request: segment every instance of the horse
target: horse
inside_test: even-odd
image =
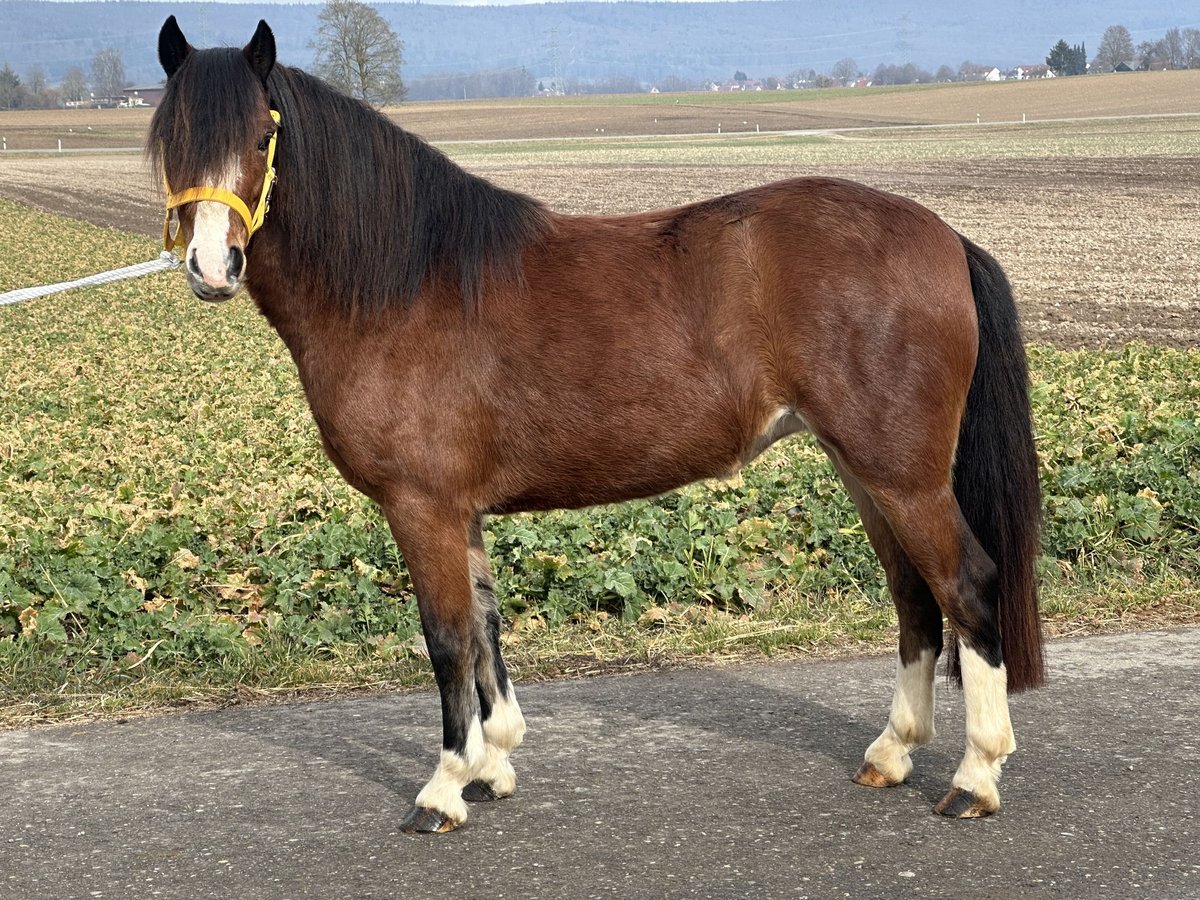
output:
[[[229,301],[243,286],[291,352],[325,451],[346,481],[380,506],[409,570],[441,703],[443,740],[436,768],[400,827],[407,832],[447,832],[466,822],[469,803],[506,798],[517,784],[510,757],[526,727],[500,647],[501,619],[483,537],[485,515],[581,507],[661,494],[696,480],[735,473],[778,440],[805,431],[821,445],[853,498],[898,612],[897,670],[890,715],[852,780],[872,788],[897,785],[911,774],[911,751],[932,739],[935,666],[949,622],[948,669],[965,693],[965,754],[935,812],[964,819],[997,812],[1000,767],[1015,747],[1007,696],[1045,680],[1035,571],[1041,508],[1025,354],[1011,286],[996,260],[916,202],[838,178],[795,178],[675,208],[622,216],[567,215],[475,176],[371,108],[299,69],[276,63],[275,41],[264,20],[244,47],[192,48],[172,16],[161,29],[157,51],[168,81],[148,133],[147,154],[168,190],[166,241],[182,245],[187,285],[204,302]]]

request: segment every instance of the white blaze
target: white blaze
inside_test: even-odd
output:
[[[196,201],[192,237],[187,249],[186,261],[194,260],[203,281],[211,287],[220,289],[227,288],[230,284],[228,275],[229,253],[229,234],[231,226],[231,215],[237,215],[228,205],[215,201]],[[223,173],[212,186],[228,191],[234,192],[240,179],[241,171],[236,159],[225,166]]]

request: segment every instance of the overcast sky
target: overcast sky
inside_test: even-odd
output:
[[[482,6],[499,6],[529,4],[552,2],[572,2],[572,0],[433,0],[427,5]],[[323,5],[327,0],[171,0],[178,4],[250,3],[261,4],[292,5],[302,4],[315,5]],[[742,0],[643,0],[647,2],[740,2]],[[400,2],[405,2],[405,0],[363,0],[371,5]],[[627,2],[627,0],[586,0],[586,2]],[[79,0],[49,0],[49,2],[79,2]],[[911,6],[911,2],[900,5]]]

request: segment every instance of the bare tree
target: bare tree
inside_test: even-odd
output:
[[[663,77],[657,84],[662,92],[678,92],[699,90],[701,85],[697,82],[672,74]]]
[[[1180,69],[1187,68],[1187,54],[1185,48],[1185,41],[1180,28],[1174,27],[1167,31],[1162,40],[1162,48],[1168,67],[1174,69]]]
[[[1096,56],[1092,63],[1093,67],[1105,71],[1112,71],[1122,63],[1132,66],[1135,54],[1134,45],[1130,31],[1123,25],[1108,26],[1103,35]]]
[[[60,88],[63,101],[73,103],[83,100],[88,91],[88,83],[85,75],[81,68],[75,66],[67,70]]]
[[[1137,68],[1142,71],[1166,69],[1167,65],[1167,56],[1162,39],[1155,41],[1143,41],[1136,47]]]
[[[1200,68],[1200,29],[1196,28],[1183,28],[1184,49],[1187,68]]]
[[[609,77],[595,81],[586,92],[593,94],[623,94],[640,93],[642,89],[641,83],[631,75],[610,75]]]
[[[859,71],[856,62],[850,57],[839,59],[833,66],[830,73],[833,78],[844,84],[857,79]]]
[[[40,64],[34,64],[27,71],[25,81],[29,94],[29,105],[38,108],[51,108],[58,105],[58,92],[48,87],[45,71]]]
[[[41,94],[46,90],[47,82],[45,71],[40,64],[34,64],[27,70],[26,77],[26,84],[30,92],[36,95]]]
[[[912,63],[907,63],[903,65],[889,64],[880,64],[875,70],[872,76],[872,82],[876,85],[896,85],[918,83],[929,83],[934,81],[934,75]]]
[[[816,80],[817,74],[815,70],[811,68],[800,68],[789,73],[785,78],[785,82],[793,87],[810,86]]]
[[[971,61],[967,60],[960,64],[957,74],[958,80],[963,81],[976,81],[983,80],[993,67],[989,65],[977,64]]]
[[[125,71],[121,51],[112,47],[101,50],[93,59],[91,69],[93,91],[98,99],[114,99],[120,96],[126,84]]]
[[[315,52],[315,69],[320,76],[344,93],[377,106],[402,100],[406,92],[400,73],[403,45],[387,23],[374,8],[357,0],[329,0],[321,11],[316,35],[310,46]]]

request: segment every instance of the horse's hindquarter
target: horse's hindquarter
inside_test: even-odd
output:
[[[757,303],[769,325],[772,360],[786,386],[788,399],[811,430],[835,453],[851,440],[863,451],[876,446],[895,456],[886,466],[914,471],[949,463],[974,368],[978,337],[974,299],[961,238],[934,213],[911,200],[843,180],[813,178],[764,187],[753,228],[743,228],[746,265],[759,273]],[[939,431],[929,428],[930,422],[945,423]],[[880,461],[863,461],[874,470]]]

